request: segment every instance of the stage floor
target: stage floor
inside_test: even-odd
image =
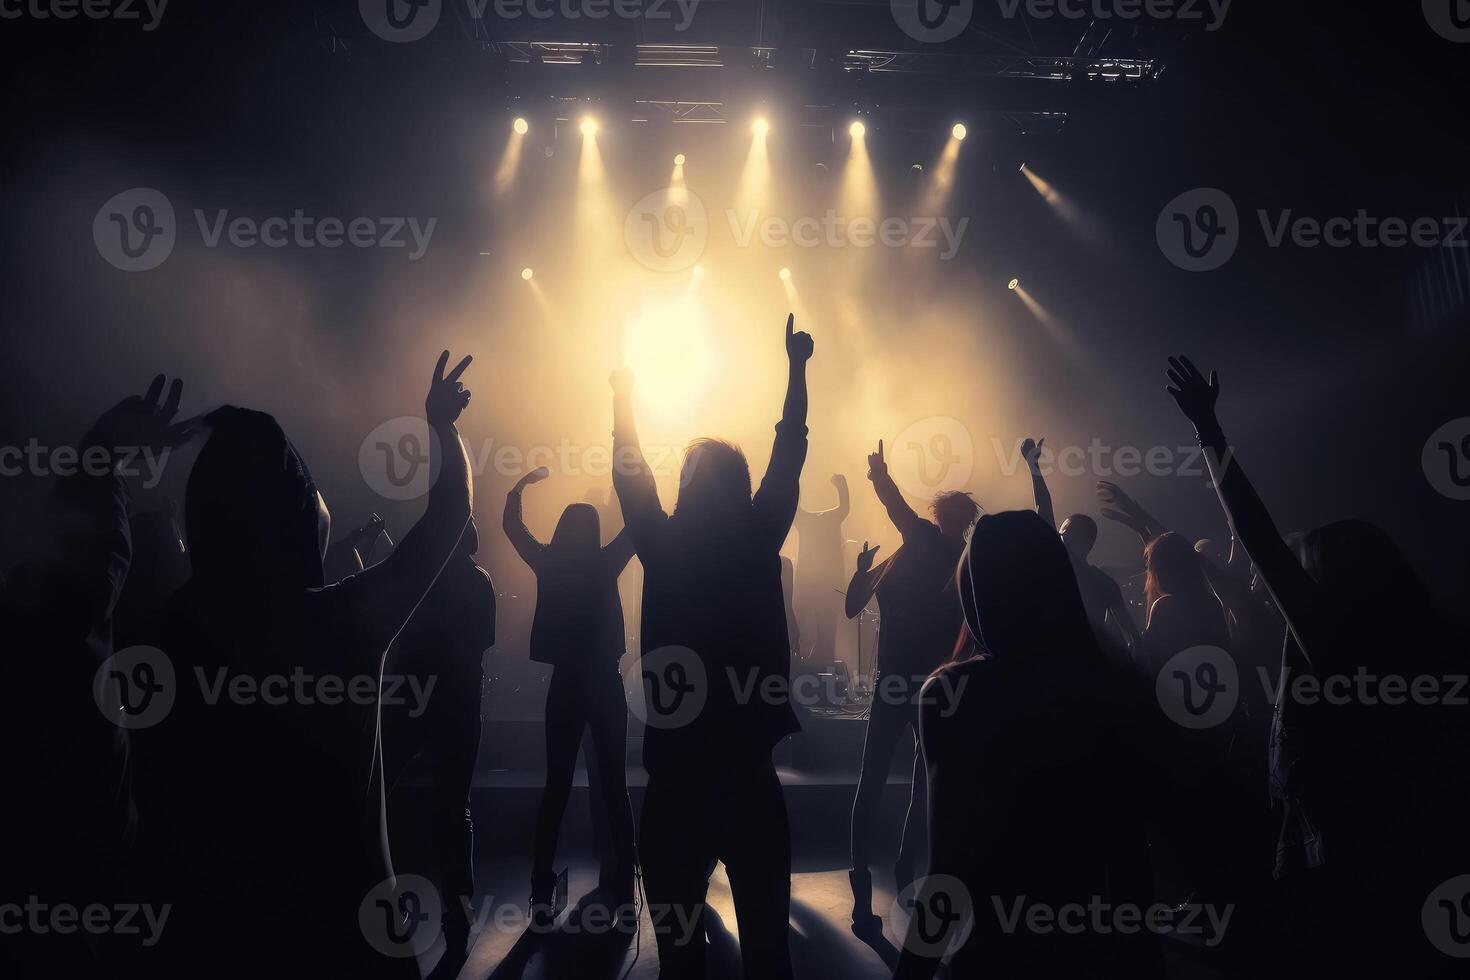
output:
[[[656,980],[658,963],[651,921],[646,911],[641,914],[637,940],[613,933],[597,937],[561,929],[543,937],[526,933],[523,912],[512,917],[508,912],[485,915],[486,922],[475,942],[467,965],[460,973],[461,980],[516,980],[560,980],[620,980],[632,966],[629,980]],[[845,869],[795,873],[792,878],[791,946],[796,977],[872,980],[889,977],[898,955],[891,935],[869,946],[849,931],[851,898]],[[716,867],[707,899],[714,914],[708,919],[710,980],[738,980],[742,975],[733,900],[723,866]],[[477,890],[505,904],[523,908],[527,889],[526,873],[510,876],[503,864],[499,875],[490,873]],[[572,905],[596,885],[597,872],[594,864],[584,861],[571,868],[569,890]],[[875,882],[875,907],[885,911],[894,897],[886,879],[882,886]],[[565,928],[566,915],[557,924]]]

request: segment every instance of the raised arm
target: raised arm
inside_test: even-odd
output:
[[[873,569],[873,562],[880,545],[870,548],[866,540],[856,560],[856,569],[849,583],[845,597],[845,614],[848,619],[856,618],[867,605],[875,592],[881,573]]]
[[[67,616],[53,625],[66,636],[102,638],[110,636],[107,628],[124,584],[132,556],[128,511],[129,495],[125,480],[118,470],[119,450],[138,450],[161,460],[192,433],[191,422],[174,424],[182,394],[182,380],[174,379],[164,400],[165,376],[155,376],[144,396],[130,396],[103,414],[84,435],[79,455],[85,465],[57,480],[53,504],[61,555],[65,556],[61,571],[65,582]]]
[[[884,455],[883,442],[880,438],[877,451],[868,456],[868,478],[873,484],[876,495],[884,507],[890,520],[902,536],[906,539],[929,523],[917,514],[907,502],[889,473]]]
[[[653,476],[642,453],[636,429],[633,408],[633,375],[628,370],[617,370],[609,377],[614,396],[613,403],[614,431],[612,480],[623,516],[624,527],[636,549],[645,547],[654,528],[665,520],[667,516],[661,506]]]
[[[524,523],[522,513],[522,492],[526,486],[540,482],[549,476],[549,470],[543,466],[534,469],[523,475],[507,495],[502,521],[503,530],[519,556],[534,571],[539,571],[540,561],[545,545],[536,539]]]
[[[846,519],[850,512],[850,495],[847,480],[843,474],[833,474],[831,481],[837,493],[838,503],[835,509],[835,519],[839,524]]]
[[[601,549],[602,559],[614,576],[619,575],[634,555],[635,550],[632,538],[625,526],[618,533],[608,544]]]
[[[444,351],[438,359],[424,404],[430,432],[431,473],[437,464],[437,476],[429,491],[425,512],[388,557],[359,575],[364,613],[375,628],[393,636],[400,630],[438,576],[459,541],[470,518],[472,505],[472,475],[455,423],[472,396],[459,380],[473,359],[466,355],[450,373],[445,374],[450,352]]]
[[[779,547],[787,535],[796,512],[799,495],[799,479],[807,452],[806,423],[808,404],[806,364],[815,349],[810,334],[794,331],[794,316],[789,314],[785,327],[785,346],[788,359],[788,382],[781,419],[778,423],[771,458],[752,503],[768,535],[775,538],[775,547]]]
[[[1187,357],[1169,357],[1167,375],[1172,384],[1166,389],[1187,419],[1193,424],[1231,531],[1256,567],[1308,661],[1325,656],[1327,644],[1318,642],[1326,633],[1320,591],[1281,536],[1266,507],[1229,446],[1214,410],[1221,387],[1213,371],[1207,381]]]
[[[1058,527],[1055,517],[1051,495],[1040,469],[1039,457],[1044,443],[1044,438],[1036,442],[1028,437],[1022,443],[1021,451],[1031,476],[1034,500],[1038,513],[1048,526],[1054,529]]]

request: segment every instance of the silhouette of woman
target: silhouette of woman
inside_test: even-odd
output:
[[[536,827],[530,906],[537,924],[548,925],[555,918],[553,865],[558,834],[570,792],[578,751],[585,731],[589,731],[600,777],[602,817],[612,830],[614,863],[602,869],[598,890],[609,907],[622,908],[633,900],[634,823],[626,787],[627,704],[617,663],[624,652],[623,618],[617,580],[633,555],[632,541],[625,528],[606,546],[601,545],[599,513],[591,503],[573,503],[563,511],[549,544],[540,543],[528,530],[522,518],[523,488],[546,479],[550,471],[540,466],[523,476],[507,495],[502,525],[511,544],[537,577],[537,598],[530,640],[530,658],[554,666],[545,709],[547,776]]]
[[[389,557],[366,571],[323,588],[323,560],[330,520],[307,466],[274,418],[263,413],[227,406],[206,416],[210,432],[189,477],[185,500],[186,530],[194,575],[170,602],[154,644],[167,653],[181,682],[168,719],[136,734],[137,794],[151,886],[173,909],[159,949],[167,975],[196,976],[203,961],[215,976],[259,977],[289,967],[297,975],[397,976],[412,970],[412,958],[384,954],[383,945],[414,935],[423,896],[398,892],[385,839],[378,694],[385,651],[438,577],[470,518],[471,475],[455,424],[471,395],[458,380],[470,363],[468,356],[447,375],[448,351],[439,358],[424,405],[439,469],[423,516]],[[248,924],[248,940],[219,949],[223,924]]]
[[[1061,916],[1068,906],[1148,909],[1149,868],[1142,822],[1147,809],[1140,761],[1150,719],[1158,716],[1144,688],[1106,660],[1091,629],[1067,551],[1053,527],[1029,510],[980,517],[962,559],[957,579],[966,622],[981,655],[942,668],[924,686],[919,713],[931,795],[929,875],[918,882],[896,978],[911,980],[932,976],[942,952],[953,951],[949,975],[958,978],[1086,977],[1113,978],[1162,976],[1148,932],[1082,926],[1039,930],[1026,925],[1033,907]]]
[[[614,483],[645,577],[640,669],[644,679],[647,723],[643,757],[649,776],[642,816],[640,847],[651,917],[665,926],[657,931],[661,975],[668,980],[704,977],[704,905],[710,870],[717,859],[725,863],[734,895],[745,977],[789,979],[790,837],[785,801],[770,753],[778,741],[799,728],[790,701],[790,651],[782,589],[780,550],[793,521],[806,449],[806,363],[814,351],[811,336],[795,331],[788,316],[785,341],[789,370],[786,397],[767,472],[753,497],[748,464],[738,447],[707,438],[692,443],[683,463],[675,513],[665,514],[634,428],[631,375],[614,373]]]

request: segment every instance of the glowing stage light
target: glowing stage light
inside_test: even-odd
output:
[[[769,129],[769,122],[763,117],[758,117],[754,122],[752,128],[754,134],[758,136],[765,136]]]
[[[523,280],[528,281],[532,279],[534,274],[532,268],[527,267],[522,269],[520,275]]]
[[[513,131],[518,135],[525,135],[529,129],[529,123],[523,118],[517,117],[513,123]]]
[[[675,154],[674,161],[675,166],[683,167],[686,162],[686,157],[684,153]]]
[[[789,268],[784,267],[779,270],[778,277],[784,281],[789,281],[791,277],[791,272]]]
[[[1019,284],[1018,278],[1012,278],[1009,282],[1007,286],[1008,290],[1016,290]]]
[[[956,123],[952,128],[951,133],[954,139],[962,141],[967,137],[967,127],[962,123]]]
[[[864,136],[865,132],[865,125],[860,121],[855,121],[850,124],[849,131],[850,135],[854,138],[860,138]]]
[[[637,375],[639,397],[647,401],[663,416],[681,416],[697,404],[716,365],[714,350],[710,343],[704,310],[695,290],[674,299],[647,301],[626,323],[623,341],[624,364]]]
[[[693,275],[695,279],[702,279],[705,275],[705,268],[701,265],[697,265],[693,267]]]
[[[594,136],[598,131],[598,122],[593,118],[589,116],[583,118],[580,124],[580,131],[585,136]]]

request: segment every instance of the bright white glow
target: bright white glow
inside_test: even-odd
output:
[[[584,136],[592,136],[596,134],[598,130],[598,122],[593,118],[589,116],[583,118],[580,124],[580,130]]]
[[[791,272],[788,268],[782,267],[778,273],[779,277],[783,280],[789,280],[791,277]]]
[[[686,162],[686,157],[684,153],[675,154],[674,161],[675,166],[684,166]]]
[[[864,136],[865,132],[865,125],[860,121],[854,121],[849,128],[849,132],[852,137],[857,138]]]
[[[954,139],[963,141],[966,137],[967,133],[967,127],[962,123],[956,123],[952,128],[952,135]]]
[[[701,265],[697,265],[693,267],[693,274],[695,279],[702,279],[705,275],[705,268]]]
[[[528,281],[532,279],[534,274],[532,268],[527,267],[522,269],[520,274],[522,279]]]
[[[755,135],[760,136],[765,136],[769,129],[769,122],[763,117],[759,117],[754,121],[752,129]]]
[[[1007,288],[1010,290],[1016,290],[1019,284],[1018,278],[1012,278],[1009,282]]]
[[[705,315],[694,291],[675,299],[649,301],[628,321],[624,336],[624,363],[638,377],[638,394],[662,413],[673,415],[688,412],[696,404],[714,367],[714,356],[706,334]]]
[[[516,134],[521,135],[525,135],[529,129],[529,123],[523,118],[517,117],[513,123],[513,129]]]

